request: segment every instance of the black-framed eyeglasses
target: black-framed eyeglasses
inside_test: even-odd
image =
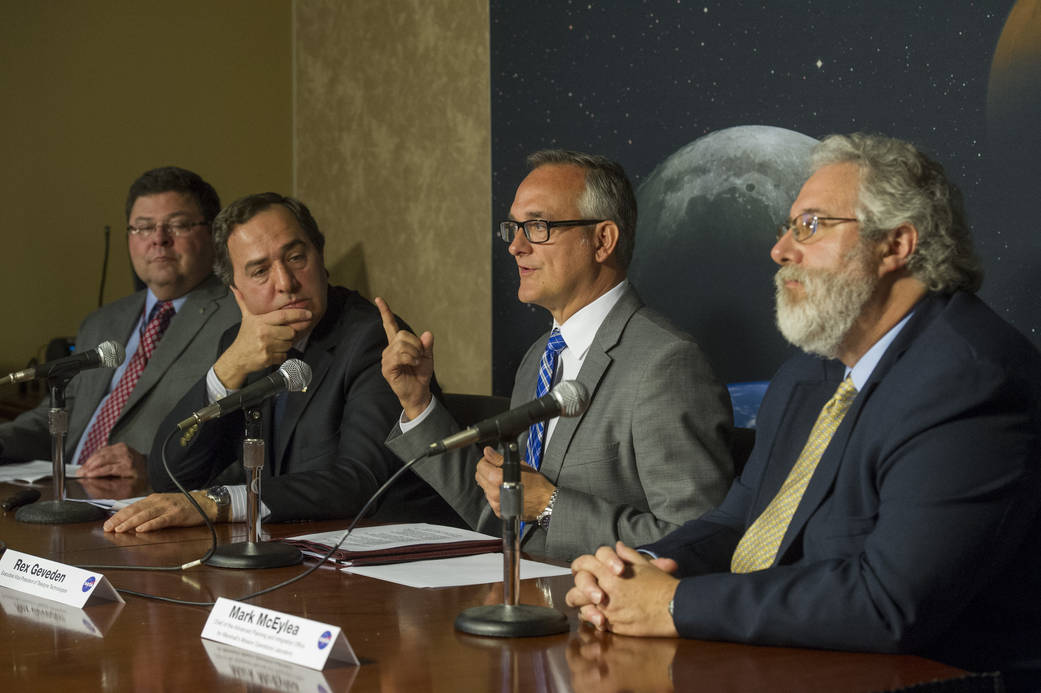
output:
[[[511,243],[516,236],[517,231],[522,229],[525,237],[529,242],[537,244],[548,242],[550,235],[550,229],[560,227],[568,227],[592,225],[600,223],[605,220],[580,219],[574,220],[548,221],[540,219],[534,219],[521,222],[510,220],[499,222],[497,234],[504,242]]]
[[[172,236],[177,237],[188,235],[196,226],[207,226],[210,222],[202,221],[189,222],[187,221],[174,221],[168,223],[158,224],[148,223],[137,226],[131,225],[127,225],[127,232],[133,236],[141,238],[146,238],[150,237],[158,230],[164,230]]]
[[[782,222],[778,225],[776,238],[778,242],[788,231],[792,231],[794,239],[798,242],[803,243],[807,241],[816,234],[820,226],[820,222],[831,222],[842,223],[860,221],[855,218],[847,218],[818,216],[810,213],[804,213],[793,218]]]

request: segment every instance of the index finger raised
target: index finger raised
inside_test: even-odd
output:
[[[380,312],[383,325],[387,337],[388,343],[392,342],[399,330],[397,320],[386,301],[380,297],[376,297],[374,301]]]

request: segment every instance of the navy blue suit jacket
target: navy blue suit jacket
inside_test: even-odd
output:
[[[973,295],[925,297],[879,363],[828,446],[785,535],[774,567],[749,574],[731,575],[728,565],[739,537],[776,494],[804,444],[817,414],[844,376],[843,364],[803,355],[785,363],[772,382],[759,413],[756,445],[744,470],[720,507],[645,548],[678,561],[681,580],[674,601],[674,622],[681,636],[753,643],[870,651],[919,653],[975,670],[1041,664],[1041,475],[1041,354]]]

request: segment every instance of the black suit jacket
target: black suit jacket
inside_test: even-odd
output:
[[[817,414],[843,378],[843,364],[802,355],[786,363],[773,380],[760,409],[756,445],[744,471],[719,508],[645,548],[678,561],[682,578],[675,596],[674,624],[684,637],[837,649],[918,653],[975,670],[1041,665],[1041,357],[1028,341],[971,294],[926,297],[881,359],[829,444],[784,537],[774,567],[740,576],[728,571],[737,540],[778,491],[805,442]]]
[[[383,444],[383,433],[395,424],[401,408],[380,372],[380,359],[387,342],[377,308],[355,292],[341,287],[329,287],[327,312],[312,332],[302,359],[313,369],[307,392],[289,393],[277,432],[272,430],[274,398],[261,404],[267,453],[262,484],[262,500],[271,512],[269,521],[310,520],[355,516],[376,489],[401,467],[401,463]],[[177,423],[208,403],[205,377],[194,386],[165,420],[149,460],[151,479],[157,491],[176,490],[162,466],[160,454],[165,440],[169,468],[186,487],[200,488],[219,483],[244,483],[245,477],[240,461],[244,427],[243,412],[236,412],[202,425],[188,447],[180,445],[181,436],[167,437]],[[423,521],[462,526],[462,521],[433,490],[408,470],[377,505],[376,517],[388,521]],[[233,342],[239,327],[235,325],[222,336],[219,354]],[[269,369],[249,375],[247,385],[273,371]]]

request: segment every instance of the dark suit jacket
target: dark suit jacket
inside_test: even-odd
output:
[[[529,523],[521,544],[525,551],[566,560],[621,539],[634,545],[661,537],[691,516],[710,510],[721,501],[733,475],[727,440],[732,418],[727,394],[694,340],[643,304],[630,287],[608,314],[594,338],[578,376],[591,395],[590,405],[580,417],[560,418],[544,453],[540,470],[559,490],[548,532]],[[478,452],[472,447],[419,463],[415,471],[448,499],[473,528],[493,535],[501,532],[501,525],[473,478]],[[404,436],[396,426],[387,443],[405,460],[420,454],[428,444],[459,429],[442,406]],[[532,345],[518,369],[511,405],[517,406],[534,398],[538,364],[548,340],[548,332]],[[522,451],[526,444],[526,431],[518,440]]]
[[[329,287],[327,312],[312,332],[302,359],[312,368],[312,379],[305,393],[288,393],[279,429],[272,432],[273,398],[262,404],[267,455],[262,486],[262,500],[271,512],[270,521],[329,519],[356,515],[375,490],[402,465],[383,444],[382,435],[398,417],[401,406],[380,373],[380,359],[387,342],[377,308],[356,293],[341,287]],[[171,470],[186,487],[200,488],[219,483],[244,483],[245,476],[240,462],[245,419],[240,411],[202,425],[188,448],[180,446],[180,435],[175,435],[165,448]],[[408,471],[378,503],[376,518],[397,521],[421,521],[460,525],[460,519],[434,492]],[[176,489],[163,469],[160,455],[164,441],[177,423],[208,403],[204,375],[165,419],[148,462],[155,490],[171,491]],[[232,343],[239,329],[235,324],[221,339],[218,355]],[[270,373],[271,369],[251,374],[248,384]]]
[[[198,379],[204,375],[212,362],[213,346],[225,330],[240,319],[239,309],[228,291],[215,277],[210,276],[188,294],[186,301],[171,322],[148,362],[110,434],[109,443],[123,442],[145,455],[151,448],[159,425],[172,408]],[[108,304],[92,313],[83,321],[76,339],[77,350],[88,350],[107,340],[115,340],[125,344],[143,311],[147,291],[141,291]],[[0,424],[0,443],[5,457],[18,460],[51,459],[48,417],[50,402],[48,396],[37,408],[23,414],[12,422]],[[98,368],[81,372],[71,379],[66,388],[69,429],[66,440],[66,461],[72,462],[71,457],[93,413],[105,395],[112,377],[112,369]]]
[[[740,535],[774,497],[805,442],[817,414],[843,378],[843,364],[802,355],[786,363],[773,380],[760,409],[756,444],[745,470],[719,508],[645,548],[678,561],[682,578],[675,596],[674,624],[684,637],[838,649],[919,653],[969,668],[986,669],[1041,658],[1041,473],[1041,357],[1029,342],[971,294],[925,298],[884,355],[828,446],[784,537],[775,567],[744,575],[729,574],[729,561]]]

